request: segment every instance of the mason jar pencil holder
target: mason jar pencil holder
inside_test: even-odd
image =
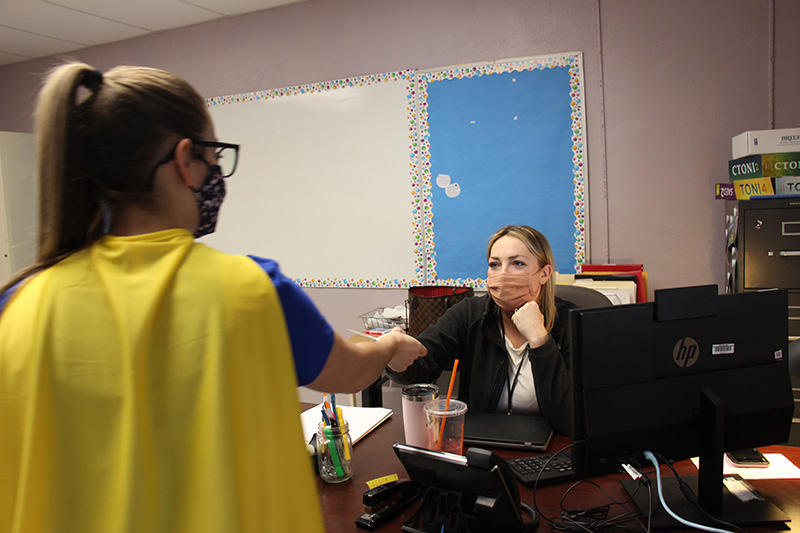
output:
[[[337,483],[349,480],[353,474],[353,448],[348,423],[344,420],[340,426],[330,426],[323,421],[318,424],[317,445],[317,457],[319,474],[323,481],[331,483]]]

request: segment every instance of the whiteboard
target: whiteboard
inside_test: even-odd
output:
[[[215,232],[199,241],[229,253],[257,255],[278,260],[283,272],[304,287],[408,287],[422,280],[415,249],[413,209],[416,163],[412,150],[414,104],[410,96],[414,72],[408,71],[348,79],[284,89],[207,99],[217,136],[221,141],[241,144],[239,163],[235,174],[226,180],[227,192]]]

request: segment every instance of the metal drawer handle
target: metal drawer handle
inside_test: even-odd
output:
[[[781,251],[779,252],[779,256],[784,257],[800,257],[800,251]]]
[[[800,235],[800,222],[796,221],[786,221],[782,223],[782,236],[796,236]]]

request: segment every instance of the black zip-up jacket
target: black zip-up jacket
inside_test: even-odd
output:
[[[452,369],[455,359],[459,359],[459,376],[458,399],[465,401],[472,412],[497,412],[499,400],[507,381],[509,358],[499,327],[499,309],[488,294],[480,297],[466,298],[452,307],[434,324],[416,338],[428,349],[427,357],[420,357],[404,372],[398,373],[387,368],[387,373],[392,380],[401,384],[432,383],[446,370]],[[572,435],[572,404],[569,360],[568,310],[575,306],[569,302],[556,298],[557,318],[547,341],[540,347],[528,350],[539,406],[542,413],[558,433]]]

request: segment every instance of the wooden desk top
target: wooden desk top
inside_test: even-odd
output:
[[[350,481],[340,484],[328,484],[317,478],[318,488],[328,533],[366,531],[355,526],[355,519],[365,512],[361,497],[367,488],[366,481],[395,473],[401,478],[408,477],[402,465],[392,449],[392,443],[403,442],[403,427],[401,415],[395,412],[390,418],[362,439],[354,448],[354,476]],[[800,530],[800,480],[749,480],[758,491],[787,514],[792,519],[788,526],[793,530]],[[572,482],[539,487],[536,496],[537,507],[547,516],[554,517],[561,512],[561,499]],[[608,497],[591,483],[582,483],[571,492],[565,503],[573,508],[585,508],[609,503]],[[627,477],[619,474],[590,478],[593,482],[601,486],[606,493],[618,501],[625,501],[628,496],[619,481]],[[377,531],[392,532],[400,531],[402,524],[413,515],[420,503],[416,501]],[[771,446],[762,448],[765,453],[782,453],[795,464],[800,465],[800,447]],[[689,460],[675,464],[681,476],[696,475],[697,471]],[[495,449],[494,452],[506,459],[533,455],[529,452]],[[519,484],[522,503],[532,504],[533,495],[532,490]],[[568,437],[556,436],[548,451],[557,450],[571,441]],[[622,508],[614,505],[610,512],[611,516],[622,513]],[[748,527],[748,531],[769,531],[774,529]],[[546,523],[541,523],[540,531],[550,530]],[[627,510],[635,510],[635,506],[628,504]]]

